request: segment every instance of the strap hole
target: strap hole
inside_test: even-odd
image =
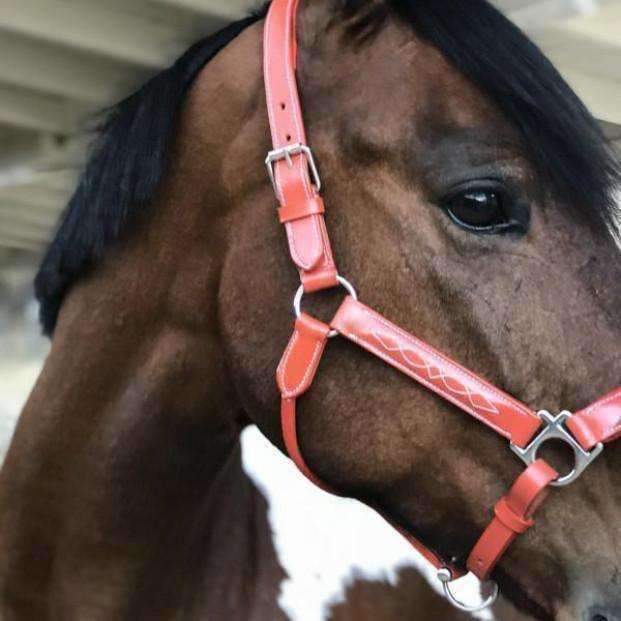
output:
[[[290,134],[287,134],[286,137],[286,139],[288,142],[291,141],[292,137]]]
[[[280,104],[281,110],[285,110],[286,108],[286,104],[284,103],[282,103]]]

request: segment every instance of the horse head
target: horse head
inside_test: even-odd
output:
[[[618,384],[619,250],[612,235],[614,166],[595,124],[571,90],[531,42],[486,5],[450,7],[448,3],[309,3],[300,13],[298,79],[308,131],[321,170],[331,238],[341,272],[353,280],[369,305],[538,410],[578,410]],[[333,342],[298,415],[301,450],[314,473],[341,491],[379,507],[393,520],[447,557],[464,560],[489,519],[488,510],[516,478],[521,466],[507,451],[506,442],[349,344]],[[619,618],[619,493],[614,489],[621,458],[612,448],[575,487],[554,494],[542,512],[538,529],[511,551],[496,573],[504,593],[535,616],[565,618]],[[288,297],[280,285],[287,277],[274,267],[274,243],[261,233],[272,215],[241,208],[233,229],[248,232],[233,237],[222,289],[222,321],[249,414],[275,443],[282,446],[274,414],[274,392],[264,375],[277,358],[274,343],[282,343],[282,321],[258,310],[267,296],[275,309]],[[313,313],[329,319],[333,310],[329,300],[318,300]],[[564,469],[564,454],[551,448],[548,459]],[[253,245],[252,268],[248,263],[248,239],[263,239]]]
[[[5,512],[3,530],[22,546],[33,541],[72,558],[57,532],[74,532],[89,550],[115,545],[112,559],[129,540],[134,567],[149,565],[152,546],[162,545],[174,559],[198,527],[188,528],[208,481],[230,454],[240,428],[254,422],[275,445],[283,449],[274,372],[291,331],[290,302],[298,282],[277,217],[275,195],[261,164],[270,147],[261,62],[263,22],[253,18],[211,41],[208,55],[197,48],[112,115],[37,280],[44,326],[56,333],[46,369],[26,409],[4,471],[4,497],[29,516],[45,499],[55,519],[27,528]],[[579,410],[619,383],[621,264],[614,236],[616,164],[595,121],[539,49],[485,1],[307,0],[299,6],[297,74],[308,134],[325,188],[326,219],[340,272],[352,281],[367,304],[536,410]],[[313,387],[299,405],[298,430],[301,450],[313,471],[330,486],[381,509],[398,526],[448,557],[462,563],[490,518],[490,509],[524,468],[505,440],[343,339],[330,341]],[[621,449],[612,445],[573,486],[552,493],[538,515],[538,523],[507,554],[494,574],[505,596],[532,618],[621,620]],[[339,295],[321,293],[304,299],[305,310],[329,322]],[[559,471],[567,467],[563,447],[550,447],[544,454]],[[149,512],[133,498],[136,488],[149,491]],[[62,472],[53,485],[37,486],[44,472]],[[78,500],[90,507],[88,531],[84,511],[68,513]],[[176,537],[162,538],[159,523],[175,529]],[[71,505],[55,486],[70,488]],[[220,442],[206,456],[207,437]]]

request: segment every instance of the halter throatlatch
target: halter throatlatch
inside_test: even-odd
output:
[[[264,45],[264,68],[267,103],[273,146],[266,159],[270,179],[279,202],[278,218],[285,227],[291,258],[299,271],[302,283],[295,300],[295,329],[277,371],[277,380],[281,395],[281,424],[287,451],[298,467],[311,481],[325,490],[338,493],[315,475],[306,463],[300,450],[296,425],[296,402],[312,385],[329,338],[338,335],[348,339],[488,426],[509,441],[511,448],[528,466],[508,492],[495,506],[493,519],[474,547],[464,568],[456,566],[400,528],[395,526],[423,557],[436,568],[447,598],[458,608],[472,612],[491,605],[499,592],[493,584],[490,597],[480,606],[467,606],[452,594],[451,583],[469,571],[485,582],[513,540],[533,526],[533,516],[552,486],[565,486],[576,480],[603,450],[604,444],[621,437],[621,387],[575,415],[566,411],[555,417],[546,412],[538,413],[392,323],[359,301],[352,285],[337,273],[324,218],[325,206],[320,196],[321,180],[312,151],[307,145],[295,74],[297,53],[296,30],[297,0],[272,0],[265,26]],[[335,287],[342,284],[348,294],[329,326],[301,311],[302,294]],[[563,441],[575,454],[575,468],[567,475],[562,477],[543,460],[537,458],[539,447],[549,440]]]

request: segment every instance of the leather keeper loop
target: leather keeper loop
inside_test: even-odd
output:
[[[534,520],[530,519],[524,519],[511,509],[506,498],[502,498],[496,505],[494,510],[496,516],[501,523],[515,533],[522,534],[534,525]]]
[[[317,372],[326,344],[330,330],[329,326],[304,313],[296,320],[294,332],[284,354],[277,370],[277,384],[284,400],[296,399],[307,391],[311,386]]]
[[[339,286],[338,277],[335,267],[331,266],[327,269],[320,270],[310,273],[303,273],[301,276],[301,280],[304,287],[305,293],[311,293],[334,288]]]
[[[325,214],[325,207],[322,198],[318,196],[314,196],[299,203],[283,205],[278,210],[279,219],[281,224],[285,224],[291,222],[314,215]]]

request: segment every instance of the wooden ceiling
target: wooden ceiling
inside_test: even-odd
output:
[[[47,240],[72,188],[85,151],[79,129],[90,114],[121,98],[155,72],[165,67],[194,41],[244,13],[249,6],[246,0],[33,0],[2,0],[0,7],[0,205],[0,248],[39,253]],[[496,4],[505,11],[541,45],[604,125],[610,137],[621,140],[621,0],[497,0]]]

